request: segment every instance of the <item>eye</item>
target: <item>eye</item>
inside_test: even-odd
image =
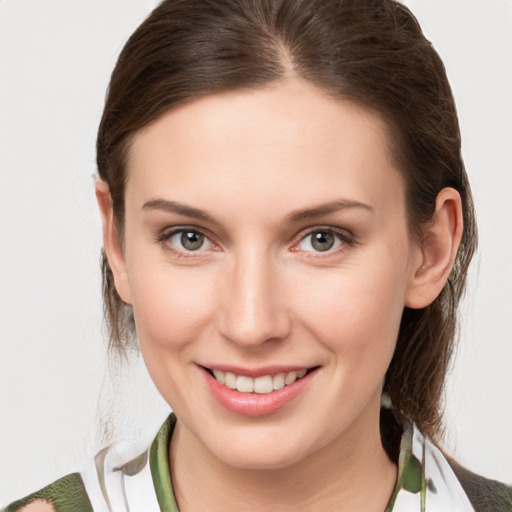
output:
[[[207,250],[211,248],[212,244],[207,237],[197,230],[189,229],[180,229],[166,235],[167,243],[180,251],[189,252],[197,252]]]
[[[349,242],[348,237],[331,229],[317,229],[309,233],[301,240],[297,246],[299,250],[307,252],[324,252],[331,251],[338,248],[344,244]]]

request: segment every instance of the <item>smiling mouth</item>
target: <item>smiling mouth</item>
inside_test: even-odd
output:
[[[221,370],[205,368],[206,370],[216,381],[230,389],[243,393],[247,393],[268,394],[286,387],[301,379],[309,373],[318,367],[313,368],[303,368],[297,371],[283,372],[273,375],[265,375],[254,378],[244,375],[237,375],[231,372],[225,372]]]

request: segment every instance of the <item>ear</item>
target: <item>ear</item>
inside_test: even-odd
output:
[[[131,298],[127,270],[124,254],[120,238],[115,225],[113,211],[113,205],[111,196],[108,185],[105,181],[99,179],[96,184],[95,191],[98,204],[102,220],[103,236],[103,241],[104,247],[113,275],[116,289],[122,300],[127,304],[131,304]]]
[[[451,272],[462,236],[463,226],[462,204],[459,193],[454,188],[444,188],[439,193],[436,199],[435,211],[431,220],[425,229],[424,236],[414,249],[412,261],[411,274],[406,292],[405,306],[415,309],[424,308],[433,302],[442,290]]]

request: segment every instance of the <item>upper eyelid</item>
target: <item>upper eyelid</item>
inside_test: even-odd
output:
[[[316,232],[325,231],[339,233],[347,233],[348,235],[349,231],[345,228],[340,227],[325,225],[321,225],[317,226],[314,226],[309,228],[305,228],[306,234],[311,234],[309,233]]]
[[[329,232],[338,236],[344,249],[354,245],[357,241],[352,232],[344,228],[329,226],[317,226],[308,228],[300,233],[294,238],[290,248],[291,252],[299,252],[298,245],[314,232]],[[327,257],[337,253],[341,249],[338,246],[338,249],[330,250],[324,252],[318,251],[319,252],[311,251],[303,251],[310,257]]]
[[[180,232],[187,231],[196,232],[201,234],[209,239],[213,243],[212,239],[213,235],[206,229],[191,225],[181,225],[179,226],[168,227],[161,230],[158,235],[158,238],[168,238],[173,235]]]
[[[196,232],[208,239],[208,240],[213,246],[217,247],[220,245],[211,238],[215,238],[210,234],[208,230],[203,229],[196,226],[190,226],[185,225],[181,226],[177,226],[169,227],[163,229],[159,232],[155,238],[156,243],[162,243],[170,239],[170,238],[178,233],[187,231]],[[185,251],[178,248],[176,249],[185,252],[197,252],[195,251]]]
[[[211,250],[216,250],[220,246],[212,240],[211,236],[204,232],[206,230],[193,226],[175,226],[169,227],[163,229],[155,236],[154,241],[158,244],[165,250],[173,254],[178,258],[205,258],[205,253]],[[211,246],[205,250],[188,250],[184,248],[181,248],[169,241],[175,235],[186,231],[190,231],[198,233],[205,237]]]
[[[353,239],[354,237],[353,233],[345,228],[330,226],[321,225],[308,228],[304,229],[294,237],[294,243],[298,243],[306,237],[316,232],[330,232],[335,234],[345,239]]]

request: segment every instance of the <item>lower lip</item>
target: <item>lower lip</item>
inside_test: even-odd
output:
[[[300,379],[296,380],[293,384],[267,394],[249,393],[244,393],[231,389],[226,386],[221,384],[205,370],[202,370],[208,387],[215,399],[224,407],[231,412],[241,415],[248,416],[260,416],[273,414],[284,408],[288,404],[302,393],[314,377],[316,370],[310,372]]]

